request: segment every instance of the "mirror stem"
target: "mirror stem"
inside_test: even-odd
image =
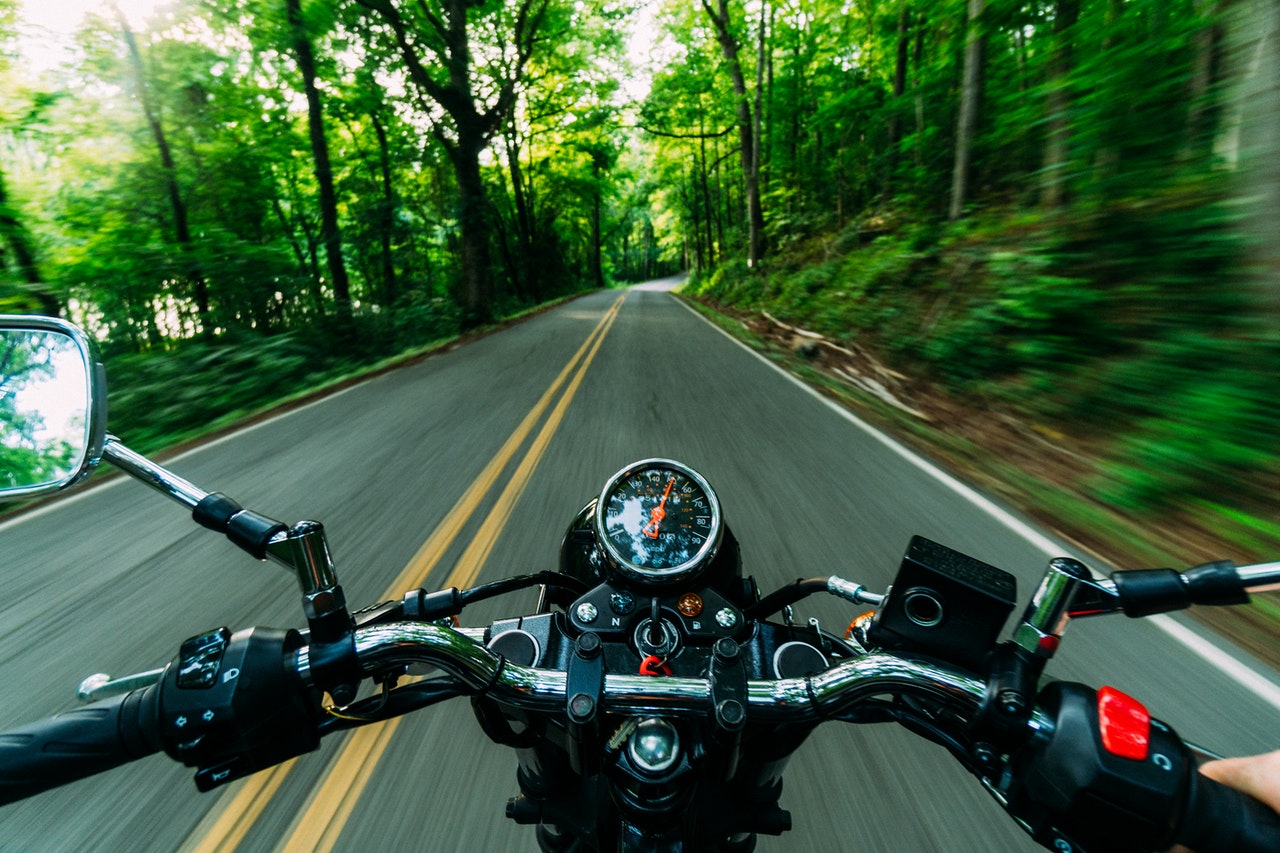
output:
[[[207,497],[208,493],[200,489],[188,481],[176,475],[124,446],[115,436],[107,436],[103,451],[104,459],[131,476],[145,483],[161,493],[191,509]]]

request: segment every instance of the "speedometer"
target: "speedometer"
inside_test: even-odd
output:
[[[648,583],[684,580],[714,558],[723,534],[720,504],[706,479],[685,464],[665,459],[648,459],[629,465],[609,479],[597,503],[595,517],[596,532],[612,565],[632,580]]]

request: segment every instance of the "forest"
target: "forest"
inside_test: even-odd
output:
[[[138,17],[107,3],[86,17],[59,61],[44,68],[29,60],[34,35],[17,0],[0,0],[0,311],[61,313],[96,335],[114,371],[113,416],[142,448],[178,438],[237,405],[463,332],[574,293],[688,271],[687,294],[722,311],[771,316],[842,345],[857,346],[975,408],[1011,412],[1048,440],[1091,459],[1073,486],[1129,513],[1160,511],[1173,496],[1250,553],[1280,544],[1277,394],[1280,383],[1280,14],[1269,0],[296,0],[174,0]]]

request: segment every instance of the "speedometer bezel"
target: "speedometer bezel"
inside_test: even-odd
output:
[[[659,585],[687,580],[711,563],[717,554],[724,535],[723,517],[718,497],[706,478],[687,464],[671,459],[654,457],[634,462],[621,469],[608,479],[597,500],[594,516],[595,533],[609,566],[625,578],[647,585]],[[654,468],[669,470],[688,478],[706,495],[711,511],[711,530],[704,543],[689,560],[672,567],[658,568],[643,565],[633,562],[620,552],[610,539],[606,522],[609,498],[619,485],[639,473]]]

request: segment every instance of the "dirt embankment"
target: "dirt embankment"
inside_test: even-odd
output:
[[[928,456],[934,458],[1100,560],[1118,568],[1138,568],[1160,563],[1176,568],[1231,556],[1241,562],[1280,559],[1280,555],[1243,555],[1193,515],[1180,513],[1157,518],[1133,518],[1091,497],[1086,486],[1097,470],[1099,447],[1040,424],[1028,423],[1010,412],[963,402],[931,383],[892,370],[866,348],[836,342],[762,312],[753,314],[703,301],[702,306],[736,322],[747,341],[764,348],[825,393],[840,400]],[[1193,608],[1191,613],[1280,670],[1280,608],[1272,595],[1249,607]]]

